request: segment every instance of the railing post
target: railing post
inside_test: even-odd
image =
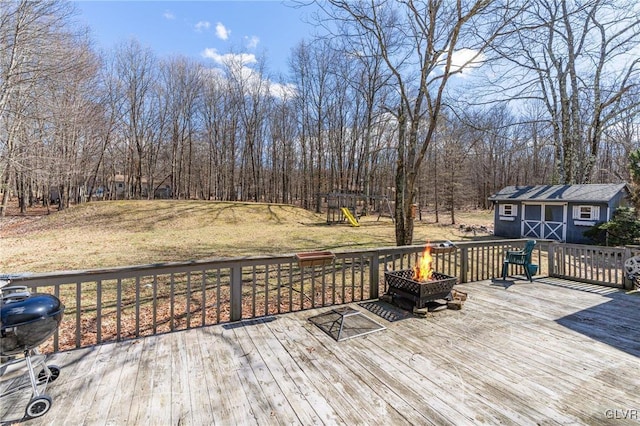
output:
[[[466,246],[462,247],[461,248],[461,264],[460,279],[460,283],[467,283],[468,281],[469,254],[468,250],[470,249]]]
[[[369,293],[371,299],[375,299],[379,297],[379,256],[377,252],[371,256],[370,264],[369,279]]]
[[[548,244],[548,275],[549,277],[553,277],[555,273],[555,268],[554,270],[555,262],[555,248],[557,243],[556,242],[552,242]]]
[[[242,319],[242,266],[231,266],[230,299],[230,321],[238,321]]]
[[[633,281],[629,278],[625,272],[624,262],[628,259],[632,257],[633,255],[631,248],[627,246],[625,246],[622,261],[622,270],[623,278],[622,276],[623,289],[628,290],[633,290],[634,285]]]

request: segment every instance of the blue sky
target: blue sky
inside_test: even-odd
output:
[[[89,27],[98,48],[110,49],[118,43],[134,37],[144,46],[149,47],[160,57],[178,54],[202,60],[206,64],[214,65],[219,56],[229,53],[266,56],[268,71],[275,74],[288,72],[287,62],[291,49],[303,39],[309,39],[314,31],[313,26],[306,22],[311,11],[308,7],[300,9],[290,7],[288,2],[274,1],[205,0],[197,1],[140,1],[76,1],[79,12],[79,22]]]

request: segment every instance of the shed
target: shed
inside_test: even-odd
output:
[[[538,185],[532,186],[508,186],[488,198],[494,203],[494,235],[503,237],[547,239],[580,244],[592,242],[583,235],[585,231],[597,224],[609,221],[617,207],[628,205],[630,189],[626,183],[615,184]]]

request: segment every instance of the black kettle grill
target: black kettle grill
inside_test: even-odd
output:
[[[55,296],[47,294],[35,293],[30,293],[23,287],[10,287],[3,289],[3,294],[8,294],[2,298],[2,307],[0,311],[0,355],[7,356],[17,354],[36,347],[42,343],[55,332],[59,325],[65,308]],[[12,293],[11,289],[19,289]]]
[[[39,353],[37,347],[53,334],[57,329],[62,319],[65,307],[56,296],[40,293],[31,293],[23,286],[0,287],[0,378],[6,379],[21,375],[26,370],[29,376],[29,383],[19,380],[14,380],[8,390],[0,394],[1,398],[30,387],[32,391],[32,396],[26,408],[25,418],[33,418],[42,416],[51,408],[52,399],[43,393],[46,388],[46,384],[55,380],[60,372],[60,367],[44,364],[45,356]],[[42,367],[37,376],[34,369]],[[41,392],[37,387],[45,385]],[[15,357],[21,353],[24,357]]]

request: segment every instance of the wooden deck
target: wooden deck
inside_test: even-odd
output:
[[[426,318],[407,315],[379,301],[352,305],[387,329],[338,343],[307,319],[333,308],[324,308],[249,321],[203,328],[54,354],[47,361],[63,368],[60,377],[46,391],[53,399],[53,407],[44,417],[24,422],[28,425],[117,425],[364,424],[415,425],[514,424],[637,424],[640,417],[640,294],[626,294],[619,290],[541,277],[533,281],[485,281],[455,286],[470,295],[461,311],[445,310],[430,313]],[[20,419],[25,405],[3,406],[5,422]]]

